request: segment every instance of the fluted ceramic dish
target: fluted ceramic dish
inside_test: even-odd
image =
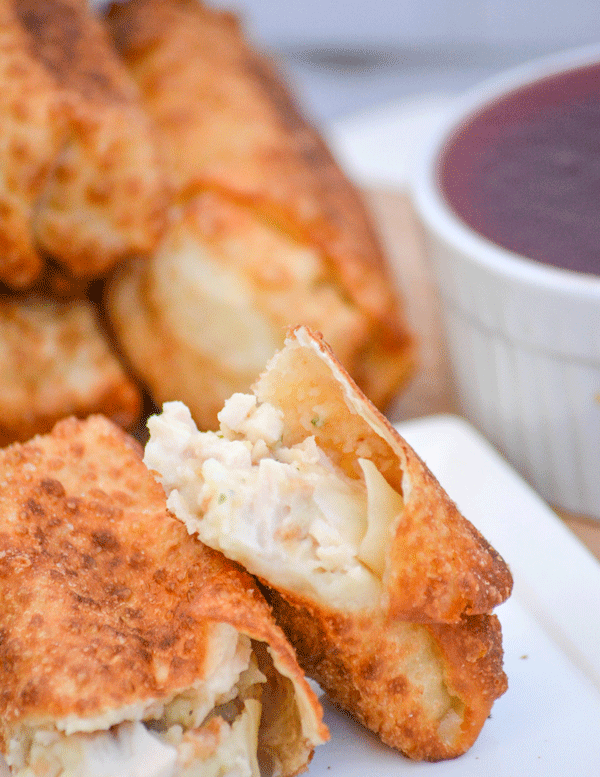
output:
[[[571,512],[600,519],[600,277],[557,268],[531,260],[503,248],[482,237],[465,224],[448,205],[441,190],[439,176],[441,153],[464,122],[503,96],[539,80],[600,61],[600,45],[565,52],[521,66],[492,79],[461,98],[430,134],[413,179],[415,207],[426,231],[427,249],[439,287],[448,346],[463,414],[499,447],[519,472],[552,504]]]

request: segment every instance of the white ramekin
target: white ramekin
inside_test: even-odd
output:
[[[600,519],[600,277],[553,268],[517,255],[479,236],[455,215],[444,200],[438,184],[440,153],[459,126],[470,116],[502,95],[546,76],[600,61],[600,45],[565,52],[520,66],[490,80],[466,95],[427,142],[414,179],[414,204],[425,230],[427,250],[439,288],[448,348],[462,410],[466,417],[481,430],[546,500],[559,508]]]

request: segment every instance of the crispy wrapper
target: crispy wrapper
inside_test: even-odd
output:
[[[492,610],[510,595],[513,579],[503,559],[458,510],[420,458],[361,393],[320,336],[301,326],[290,334],[284,347],[270,362],[249,395],[236,395],[222,408],[218,433],[199,433],[182,403],[171,403],[149,421],[150,436],[144,460],[161,478],[171,510],[202,540],[242,564],[270,589],[277,619],[295,645],[302,665],[333,699],[389,743],[414,759],[436,760],[458,756],[473,744],[497,697],[506,690],[500,625]]]
[[[102,416],[92,416],[86,420],[67,419],[57,424],[51,434],[1,450],[0,594],[3,604],[0,619],[0,743],[14,775],[30,767],[39,775],[57,774],[64,762],[82,758],[84,773],[94,773],[94,759],[100,753],[107,774],[106,758],[116,757],[112,773],[132,773],[131,760],[141,737],[144,774],[176,775],[192,763],[244,755],[253,764],[251,773],[257,776],[256,745],[271,761],[277,774],[294,774],[305,769],[315,746],[328,738],[319,705],[295,659],[294,651],[272,618],[269,608],[249,574],[188,535],[183,525],[166,511],[164,491],[143,465],[139,444]],[[250,741],[248,752],[238,743]]]
[[[284,412],[284,442],[291,446],[312,433],[319,447],[348,475],[356,477],[360,471],[358,459],[363,456],[373,462],[389,484],[402,498],[403,506],[390,528],[385,554],[384,579],[387,605],[391,618],[420,622],[457,623],[465,615],[488,613],[508,597],[512,588],[512,576],[502,557],[463,516],[418,455],[358,389],[322,338],[301,327],[288,339],[286,347],[274,357],[254,388],[258,401],[272,403]]]
[[[92,413],[102,413],[123,427],[130,428],[138,419],[143,405],[140,390],[127,374],[111,348],[99,322],[96,311],[91,303],[81,298],[64,301],[31,295],[0,298],[0,440],[0,446],[16,440],[25,441],[36,434],[48,432],[60,418],[71,415],[84,417]]]
[[[362,313],[348,301],[324,271],[314,252],[256,220],[244,209],[209,191],[183,206],[151,258],[126,263],[111,280],[105,303],[116,336],[137,375],[142,376],[157,404],[176,398],[186,403],[200,427],[209,430],[217,425],[217,414],[231,393],[248,390],[274,351],[281,347],[290,317],[322,330],[345,364],[356,366],[368,335],[368,326]]]
[[[331,307],[335,306],[348,332],[334,344],[341,360],[376,405],[384,406],[407,380],[415,365],[415,347],[387,264],[360,195],[339,168],[317,131],[306,122],[273,64],[249,45],[236,18],[192,0],[134,0],[112,5],[106,17],[116,44],[141,91],[144,106],[155,124],[177,202],[196,211],[192,240],[187,243],[187,262],[197,257],[200,275],[211,263],[213,282],[204,279],[204,296],[220,281],[222,266],[230,267],[240,286],[249,286],[257,313],[267,318],[263,330],[251,330],[256,346],[267,352],[274,337],[281,348],[286,327],[302,323],[320,329],[334,343]],[[180,227],[175,223],[160,253],[173,250]],[[123,330],[135,315],[132,305],[129,314],[121,308],[117,312]],[[223,385],[235,391],[225,362],[221,371]],[[168,293],[149,270],[149,281],[159,295]],[[209,357],[219,344],[205,336]],[[290,307],[290,296],[304,298]],[[199,424],[209,429],[202,416],[196,413]],[[189,233],[189,213],[182,214]]]
[[[0,279],[13,288],[30,285],[42,269],[45,254],[50,254],[74,275],[89,277],[101,274],[131,251],[147,252],[155,245],[163,228],[168,198],[149,121],[140,108],[136,87],[111,46],[105,30],[84,0],[2,0],[0,7],[0,73],[3,85],[0,102],[4,141],[0,149]]]
[[[496,615],[465,616],[459,624],[417,624],[391,619],[383,612],[346,613],[322,605],[309,598],[271,589],[269,598],[277,619],[296,649],[299,661],[308,675],[318,681],[332,701],[380,736],[383,742],[400,750],[412,759],[436,761],[460,756],[474,743],[490,713],[494,700],[507,690],[507,680],[503,671],[501,625]]]

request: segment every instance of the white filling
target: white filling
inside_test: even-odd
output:
[[[82,730],[66,733],[64,720],[38,729],[24,727],[11,739],[6,760],[17,777],[201,777],[259,777],[257,761],[258,729],[261,716],[261,704],[253,690],[267,679],[258,669],[247,637],[238,635],[234,628],[221,623],[218,628],[223,632],[228,630],[236,637],[232,653],[230,635],[225,634],[216,659],[215,673],[197,688],[187,689],[163,705],[155,701],[147,707],[144,721],[124,721],[100,731]],[[88,729],[84,722],[81,728]]]
[[[16,773],[25,777],[35,776],[54,777],[61,775],[100,777],[116,777],[117,773],[129,777],[170,777],[174,774],[177,760],[177,750],[164,742],[139,722],[125,722],[107,732],[81,733],[66,736],[57,731],[41,730],[34,733],[30,749],[27,767]]]
[[[149,268],[153,279],[152,292],[159,297],[161,309],[172,331],[193,349],[215,359],[230,370],[257,374],[279,344],[279,338],[266,317],[257,310],[253,289],[243,274],[233,270],[212,259],[209,252],[202,248],[198,242],[184,230],[167,245],[162,247]]]
[[[334,606],[354,609],[374,605],[380,596],[387,538],[392,524],[402,508],[402,500],[370,461],[360,460],[365,480],[351,479],[333,464],[311,436],[291,448],[281,444],[283,425],[281,412],[267,403],[258,404],[254,395],[233,394],[219,415],[220,432],[199,432],[186,406],[179,402],[165,403],[162,414],[149,419],[150,439],[145,450],[145,463],[158,473],[168,497],[168,507],[206,544],[219,550],[274,586],[314,597]]]

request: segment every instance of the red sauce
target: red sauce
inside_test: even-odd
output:
[[[481,111],[461,127],[442,154],[440,171],[442,191],[449,204],[464,222],[489,240],[529,258],[558,267],[600,275],[600,63],[546,78],[509,94]]]

